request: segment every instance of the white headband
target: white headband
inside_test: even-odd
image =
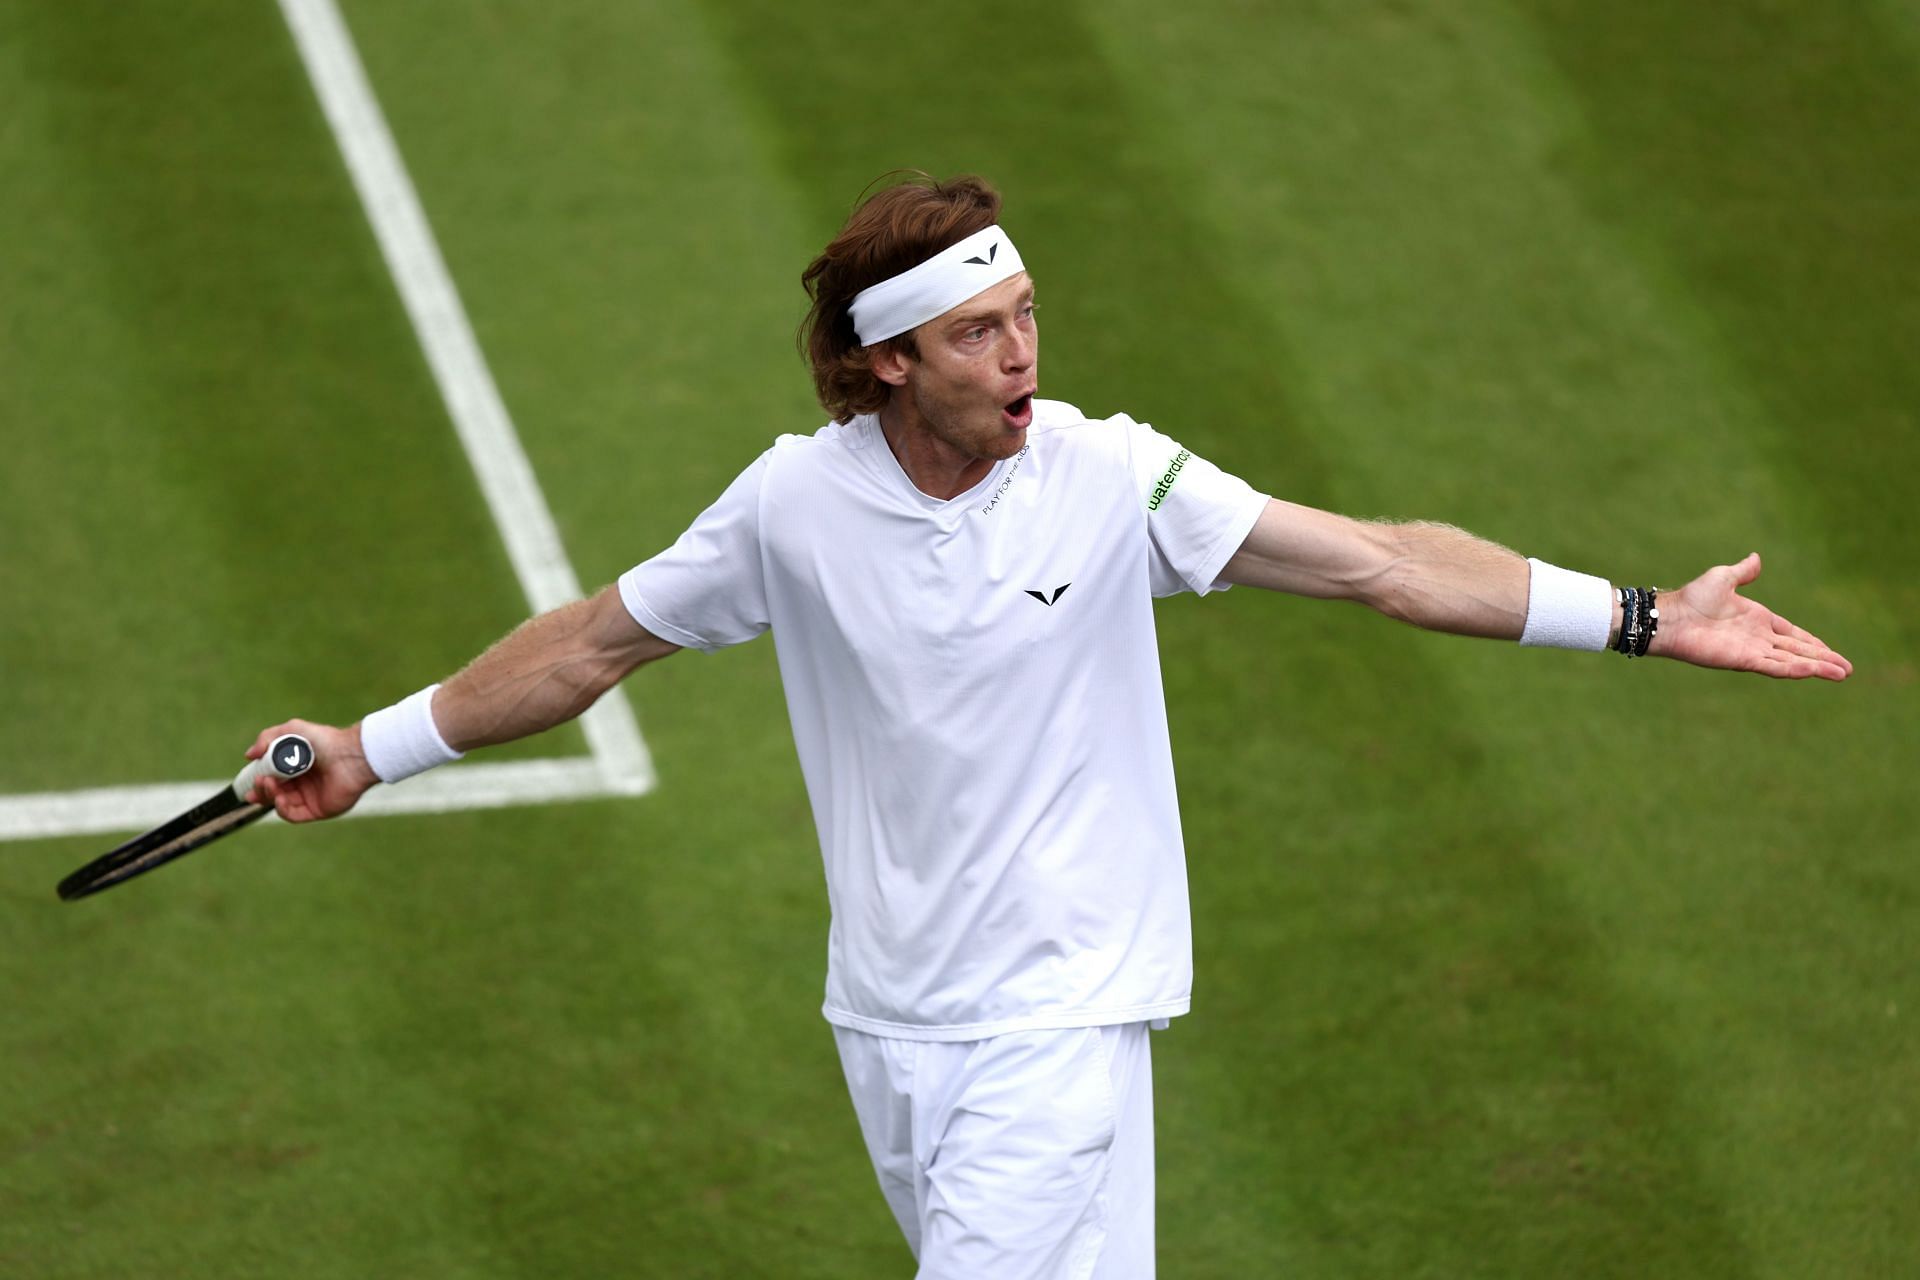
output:
[[[908,331],[948,311],[985,290],[1024,270],[1021,258],[1005,232],[997,225],[980,230],[910,269],[859,292],[849,307],[860,344],[868,346]]]

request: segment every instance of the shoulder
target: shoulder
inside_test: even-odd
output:
[[[1058,435],[1067,440],[1077,440],[1088,435],[1086,428],[1098,428],[1101,424],[1095,420],[1091,420],[1076,406],[1067,402],[1035,398],[1034,403],[1034,419],[1029,431],[1029,437],[1043,437]]]
[[[867,417],[857,417],[846,423],[829,422],[810,434],[786,433],[776,437],[766,456],[800,458],[828,456],[865,446]]]
[[[769,479],[813,476],[845,469],[850,456],[869,447],[874,433],[868,432],[868,417],[857,417],[847,423],[828,423],[810,434],[792,433],[778,435],[757,463]]]
[[[1127,415],[1119,414],[1103,418],[1091,418],[1078,407],[1067,402],[1036,399],[1034,420],[1028,438],[1038,445],[1055,449],[1114,451],[1125,452],[1128,430],[1135,425]]]
[[[1122,412],[1099,418],[1089,417],[1076,406],[1064,402],[1035,400],[1035,423],[1030,431],[1030,438],[1042,449],[1050,452],[1101,455],[1123,466],[1133,467],[1142,453],[1155,454],[1157,441],[1165,439],[1150,427]],[[1166,452],[1170,454],[1179,447],[1173,445]]]

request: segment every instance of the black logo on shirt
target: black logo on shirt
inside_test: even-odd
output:
[[[984,258],[976,255],[963,261],[968,264],[990,265],[997,253],[997,241],[990,248],[988,255]]]
[[[1072,584],[1068,583],[1060,586],[1053,591],[1051,597],[1039,590],[1028,589],[1025,593],[1051,608]]]

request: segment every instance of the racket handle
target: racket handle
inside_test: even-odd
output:
[[[233,780],[232,790],[236,798],[244,800],[260,778],[268,774],[287,779],[298,777],[307,772],[315,763],[315,754],[310,742],[303,735],[288,733],[275,738],[261,757],[248,763]]]

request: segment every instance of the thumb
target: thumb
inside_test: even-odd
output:
[[[295,719],[261,730],[252,744],[244,753],[245,757],[251,761],[262,757],[274,740],[286,733],[300,733],[313,739],[312,726],[307,722]],[[317,743],[315,749],[318,754]]]
[[[1758,552],[1753,552],[1732,567],[1736,587],[1743,587],[1757,579],[1760,574],[1762,566],[1761,558]]]

